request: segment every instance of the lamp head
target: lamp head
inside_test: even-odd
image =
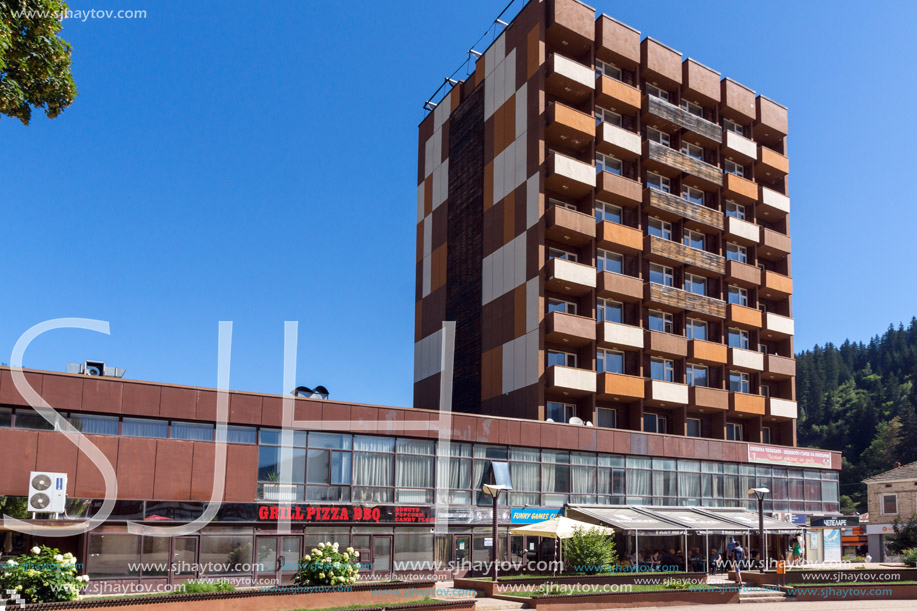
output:
[[[505,490],[511,489],[511,487],[505,485],[489,484],[484,484],[482,488],[483,492],[495,498],[498,497],[501,492]]]
[[[753,494],[759,499],[765,498],[763,497],[770,492],[768,488],[750,488],[747,493],[747,494],[751,495]]]

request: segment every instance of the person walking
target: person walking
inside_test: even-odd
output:
[[[793,563],[798,564],[801,562],[801,550],[798,538],[794,539],[792,551],[793,557]]]
[[[740,543],[736,542],[732,550],[733,564],[736,575],[736,582],[740,587],[744,586],[741,573],[742,567],[745,561],[745,552]]]

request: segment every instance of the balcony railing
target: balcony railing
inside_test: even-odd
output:
[[[546,389],[556,389],[574,395],[584,395],[597,392],[596,371],[556,365],[549,367],[546,371]]]
[[[621,374],[607,373],[600,373],[598,376],[598,394],[599,398],[607,400],[631,400],[644,398],[645,392],[645,382],[643,377],[633,376]]]
[[[629,160],[638,158],[642,153],[640,135],[604,121],[598,126],[596,147],[599,152],[612,155],[620,159]]]
[[[598,338],[599,344],[613,347],[618,347],[642,349],[644,346],[644,332],[642,328],[635,326],[618,323],[604,321],[597,324]]]
[[[647,95],[643,96],[643,108],[644,112],[661,120],[666,131],[671,131],[671,127],[683,128],[701,137],[712,145],[719,144],[721,140],[721,128],[716,124],[688,112],[680,107],[665,101],[655,96]]]
[[[549,154],[547,160],[546,185],[550,190],[573,197],[581,197],[587,194],[596,184],[596,172],[594,166],[552,150]]]
[[[646,236],[644,250],[649,255],[663,258],[696,268],[719,274],[725,274],[725,259],[718,255],[684,245],[680,243],[655,236]]]
[[[616,110],[627,111],[629,115],[641,108],[641,94],[640,90],[615,79],[605,76],[600,76],[595,78],[596,103],[600,106]]]
[[[604,297],[611,297],[623,302],[635,302],[644,298],[644,283],[642,279],[636,277],[610,272],[600,272],[598,276],[597,295]]]
[[[649,162],[655,162],[681,172],[686,173],[713,185],[719,186],[723,185],[723,172],[718,168],[655,141],[645,140],[643,152],[645,157]]]
[[[596,341],[596,331],[595,320],[591,318],[555,311],[547,314],[545,318],[545,340],[566,346],[577,347]]]
[[[717,230],[722,230],[724,223],[723,214],[718,211],[699,204],[694,203],[681,197],[652,188],[645,188],[643,194],[643,201],[648,210],[672,214]]]
[[[574,295],[585,294],[596,287],[596,271],[594,267],[562,259],[555,258],[548,261],[546,267],[547,286],[553,290]]]
[[[725,318],[726,312],[725,302],[719,299],[695,294],[676,288],[649,282],[645,286],[644,300],[671,308],[686,310],[710,317],[719,318]]]
[[[689,401],[689,397],[688,386],[684,384],[669,382],[658,380],[645,380],[645,399],[649,402],[664,404],[687,405]]]
[[[557,53],[552,53],[547,59],[546,89],[554,95],[561,99],[570,101],[574,103],[579,103],[589,96],[595,86],[594,69],[577,62]]]
[[[709,409],[725,411],[729,409],[729,394],[726,390],[697,386],[689,386],[689,403],[692,408]]]
[[[549,208],[545,215],[545,233],[546,237],[558,243],[576,246],[582,246],[587,244],[596,236],[596,224],[592,215],[586,214],[560,206],[554,205]]]
[[[597,178],[596,198],[603,201],[626,207],[636,207],[642,202],[642,186],[640,182],[604,170]]]

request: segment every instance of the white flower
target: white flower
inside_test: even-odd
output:
[[[72,553],[68,552],[63,555],[65,559],[66,558],[73,558],[73,557]]]
[[[352,554],[354,553],[354,549],[351,547],[347,547],[346,550],[347,553]]]
[[[303,558],[306,562],[311,561],[311,556],[307,554]]]
[[[62,563],[64,560],[64,556],[60,554],[58,554],[54,556],[54,560],[60,563]]]
[[[357,551],[354,551],[353,554],[355,558],[358,558],[360,555],[361,554]]]
[[[18,563],[15,561],[11,559],[6,563],[10,566],[18,566]]]
[[[322,552],[317,550],[313,550],[314,555],[318,558],[321,558],[323,554],[322,553]]]
[[[335,542],[332,546],[335,550],[338,550],[339,547],[339,543]]]
[[[346,551],[342,556],[343,560],[347,561],[348,559],[349,561],[349,555]]]
[[[326,544],[321,542],[318,545],[319,548],[324,548]]]
[[[37,546],[36,546],[31,549],[31,553],[35,554],[39,554],[41,551],[41,549]]]
[[[323,579],[325,578],[325,574],[324,572],[320,572],[318,576],[319,579]]]

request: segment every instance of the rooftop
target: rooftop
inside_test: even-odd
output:
[[[869,478],[863,479],[864,483],[869,483],[890,482],[906,480],[917,480],[917,461],[897,467],[885,472],[873,476]]]

